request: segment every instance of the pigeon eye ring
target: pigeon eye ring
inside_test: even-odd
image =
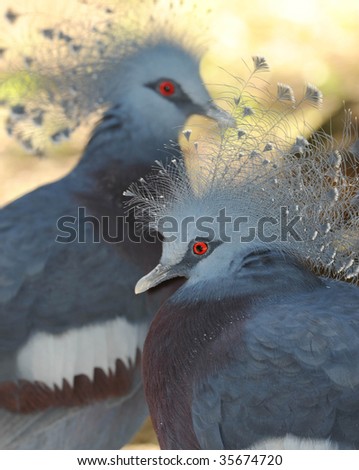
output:
[[[171,96],[175,93],[176,89],[174,83],[168,80],[164,81],[159,84],[159,92],[164,96]]]
[[[208,250],[208,245],[206,242],[200,241],[202,242],[195,242],[193,245],[193,253],[200,256],[205,254]]]

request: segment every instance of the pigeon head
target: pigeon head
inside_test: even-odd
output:
[[[278,207],[277,216],[265,216],[265,210],[261,213],[241,204],[239,198],[235,207],[231,204],[233,193],[227,195],[227,202],[222,199],[226,190],[222,188],[221,200],[224,205],[216,204],[210,205],[211,196],[207,194],[196,210],[187,199],[187,210],[180,209],[175,216],[164,216],[159,221],[158,229],[163,237],[162,254],[159,264],[148,274],[139,280],[134,291],[139,294],[173,278],[182,277],[187,279],[186,288],[190,288],[198,300],[205,300],[209,298],[231,296],[240,281],[242,294],[256,294],[260,284],[263,295],[264,286],[268,286],[271,291],[277,286],[282,289],[285,284],[292,291],[310,283],[312,277],[303,268],[307,263],[307,258],[301,254],[302,248],[301,244],[308,242],[305,238],[305,227],[299,216],[288,217],[288,206]]]
[[[139,15],[135,6],[124,4],[111,12],[107,9],[97,12],[98,20],[90,8],[91,22],[84,22],[81,18],[61,19],[58,23],[50,19],[44,28],[35,28],[30,23],[26,47],[27,54],[14,43],[7,48],[7,55],[12,57],[8,75],[4,74],[0,83],[0,96],[6,96],[3,104],[10,109],[6,125],[8,133],[16,139],[29,151],[39,154],[44,153],[52,144],[67,140],[80,125],[89,121],[89,116],[99,117],[100,121],[93,134],[97,137],[103,130],[110,130],[115,138],[117,130],[122,129],[130,144],[136,146],[136,141],[147,142],[150,138],[153,148],[159,149],[170,140],[177,141],[179,133],[187,118],[193,114],[200,114],[216,120],[222,126],[234,125],[233,120],[228,114],[215,106],[200,76],[199,63],[204,49],[192,44],[196,41],[180,31],[179,22],[171,7],[165,25],[161,19],[165,18],[168,5],[151,5],[152,11],[146,13],[146,8],[143,4]],[[9,88],[16,91],[12,97],[5,91]],[[106,144],[100,139],[99,147],[103,148]],[[177,7],[179,15],[185,5]],[[139,16],[138,21],[132,17]]]
[[[307,139],[301,135],[290,137],[289,131],[294,94],[288,85],[279,84],[276,97],[262,101],[246,94],[246,89],[239,90],[240,100],[234,99],[239,127],[234,130],[227,130],[219,144],[206,143],[204,155],[198,155],[198,174],[190,176],[183,161],[175,158],[166,166],[158,162],[159,169],[129,189],[128,193],[140,216],[156,229],[164,239],[162,257],[158,266],[136,284],[136,292],[140,293],[170,278],[182,276],[188,279],[187,285],[200,281],[213,282],[212,293],[220,279],[228,280],[233,273],[247,273],[270,262],[280,269],[282,260],[290,259],[293,266],[306,264],[313,272],[353,281],[358,280],[359,264],[357,253],[358,210],[355,202],[358,189],[357,157],[348,149],[352,131],[349,112],[342,143],[337,143],[329,136],[319,132]],[[307,85],[304,97],[297,106],[302,107],[306,101],[317,104],[321,93],[311,85]],[[281,110],[277,107],[283,100],[291,102]],[[255,68],[260,64],[259,58],[254,58]]]
[[[229,114],[215,105],[203,83],[199,73],[199,57],[179,44],[162,39],[154,44],[147,45],[127,57],[119,65],[118,73],[112,72],[118,79],[107,91],[106,101],[113,103],[121,103],[124,112],[128,114],[134,125],[141,126],[141,132],[153,135],[169,135],[173,139],[177,139],[179,132],[187,118],[194,114],[206,116],[217,121],[223,127],[234,125],[234,120]]]

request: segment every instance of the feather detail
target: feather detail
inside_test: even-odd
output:
[[[221,209],[226,208],[226,214],[231,217],[246,216],[251,224],[257,224],[261,218],[286,221],[297,220],[295,227],[300,239],[291,236],[286,240],[281,239],[281,223],[271,227],[276,239],[275,244],[278,249],[293,254],[309,262],[313,269],[332,276],[354,281],[358,281],[359,261],[359,225],[358,194],[359,180],[357,155],[349,145],[357,138],[357,127],[353,123],[350,110],[346,112],[342,142],[337,142],[330,136],[321,131],[310,133],[308,126],[296,118],[307,102],[319,107],[323,98],[321,92],[312,85],[307,85],[303,97],[295,101],[292,87],[279,83],[276,96],[269,95],[268,89],[258,90],[254,79],[259,66],[255,60],[255,67],[248,79],[239,80],[242,87],[235,91],[233,114],[238,123],[237,129],[230,129],[223,133],[219,143],[208,139],[193,152],[198,162],[196,174],[190,177],[184,164],[176,159],[167,165],[160,164],[142,183],[132,184],[126,194],[130,196],[128,205],[136,207],[143,223],[159,228],[161,219],[172,216],[178,221],[190,215],[195,217],[204,216],[217,217]]]

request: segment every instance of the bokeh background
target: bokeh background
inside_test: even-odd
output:
[[[172,1],[173,7],[166,12],[176,11],[175,22],[182,23],[188,37],[192,35],[197,43],[205,44],[207,50],[201,65],[203,79],[214,97],[221,98],[224,92],[223,84],[236,84],[235,76],[241,76],[245,67],[243,61],[250,63],[251,55],[264,55],[272,68],[265,78],[270,82],[284,82],[290,84],[297,93],[301,94],[305,82],[313,83],[321,89],[324,95],[324,102],[320,112],[310,112],[307,118],[314,129],[323,126],[340,135],[344,116],[343,107],[352,109],[354,115],[359,115],[359,0],[353,0],[212,0],[182,1]],[[5,131],[6,110],[0,108],[0,206],[44,183],[60,178],[76,164],[88,136],[91,119],[74,134],[70,140],[52,148],[45,157],[39,158],[25,152],[21,146],[8,137]],[[0,0],[0,78],[11,73],[12,65],[2,51],[11,42],[26,47],[29,27],[37,28],[50,17],[60,19],[64,16],[75,19],[81,16],[85,1],[75,0],[19,0],[15,2]],[[135,15],[141,16],[142,10],[147,14],[161,0],[125,1],[99,1],[95,2],[113,8],[121,15],[121,4],[131,5]],[[136,438],[132,448],[149,448],[157,444],[148,422],[145,428]],[[9,20],[9,11],[20,15],[15,21]],[[85,19],[90,23],[96,19],[90,16]]]

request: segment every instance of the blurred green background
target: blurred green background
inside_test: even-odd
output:
[[[355,115],[359,115],[359,0],[353,0],[242,0],[182,1],[189,9],[176,8],[180,1],[173,1],[173,11],[177,11],[176,22],[182,22],[189,38],[193,35],[195,42],[206,45],[207,51],[201,65],[203,79],[214,97],[220,97],[224,91],[222,83],[236,84],[234,76],[242,74],[245,69],[243,60],[249,63],[252,55],[264,55],[272,69],[264,78],[273,83],[278,81],[289,83],[299,95],[303,90],[305,82],[311,82],[323,91],[324,101],[321,113],[315,112],[307,118],[313,127],[324,126],[333,115],[333,128],[340,131],[344,116],[343,107],[350,107]],[[0,108],[0,134],[1,138],[0,157],[0,201],[1,205],[42,184],[61,177],[75,165],[88,136],[89,126],[83,127],[74,133],[70,141],[54,147],[48,155],[41,159],[28,154],[15,142],[7,136],[4,127],[6,112]],[[76,18],[88,2],[71,0],[18,0],[14,2],[0,0],[0,49],[15,41],[19,48],[26,47],[29,27],[38,28],[48,21],[48,15],[61,21],[61,17]],[[144,0],[129,2],[103,1],[102,4],[115,9],[124,3],[132,6],[136,15],[141,16],[141,7],[148,13],[157,2]],[[135,447],[153,445],[154,438],[149,426],[137,439]],[[11,73],[11,65],[5,56],[0,56],[0,73]],[[9,9],[20,16],[12,23],[7,16]],[[195,21],[188,22],[193,14]],[[195,13],[190,9],[195,5]]]

